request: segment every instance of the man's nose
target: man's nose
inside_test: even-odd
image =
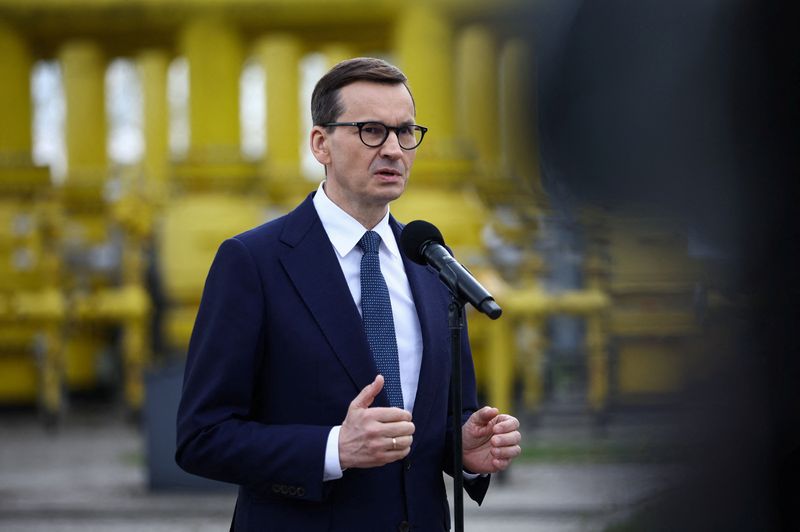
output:
[[[390,131],[386,140],[381,146],[381,155],[395,159],[400,157],[402,154],[402,149],[399,144],[399,139],[397,131]]]

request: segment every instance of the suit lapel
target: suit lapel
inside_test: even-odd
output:
[[[316,321],[333,350],[352,380],[357,392],[371,382],[378,372],[367,343],[360,316],[346,282],[332,246],[313,206],[312,194],[294,211],[288,215],[281,239],[288,247],[281,255],[280,260],[287,274]],[[379,406],[388,406],[388,399],[384,391],[376,397],[375,404]]]

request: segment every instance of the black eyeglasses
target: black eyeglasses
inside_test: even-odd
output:
[[[414,124],[395,127],[388,126],[380,122],[334,122],[322,124],[323,127],[351,126],[358,128],[360,138],[363,144],[369,147],[378,147],[384,144],[389,135],[390,131],[394,131],[398,139],[398,143],[401,148],[405,150],[412,150],[419,146],[428,128]]]

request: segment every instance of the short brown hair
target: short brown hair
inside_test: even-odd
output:
[[[399,68],[381,59],[366,57],[360,57],[342,61],[336,65],[318,81],[312,94],[311,103],[312,119],[314,126],[336,121],[343,111],[338,91],[343,87],[357,81],[367,81],[386,84],[403,84],[409,92],[413,101],[413,96],[407,82],[407,78]]]

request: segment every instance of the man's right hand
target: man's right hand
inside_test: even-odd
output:
[[[409,454],[415,428],[410,412],[396,407],[381,407],[369,408],[373,401],[384,385],[384,378],[379,374],[372,383],[366,386],[350,404],[346,417],[341,426],[338,445],[341,469],[378,467],[404,458]]]

